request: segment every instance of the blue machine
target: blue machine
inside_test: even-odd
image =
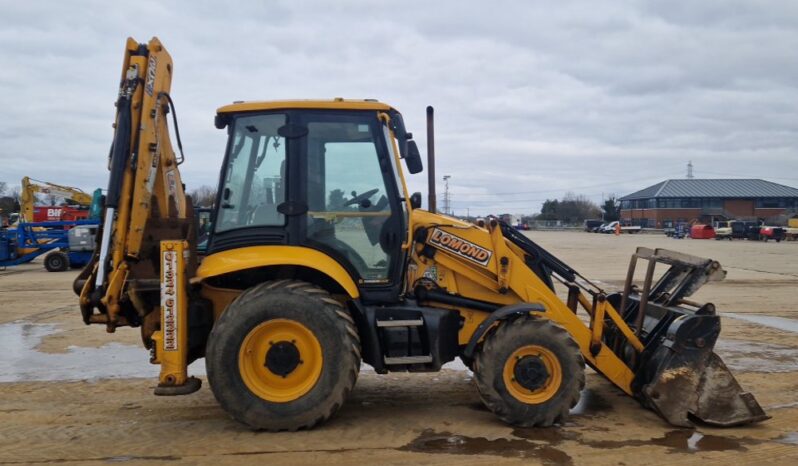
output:
[[[97,220],[78,220],[29,223],[21,223],[14,229],[0,229],[0,267],[13,266],[29,262],[37,257],[55,250],[59,251],[48,255],[45,261],[46,268],[50,271],[62,271],[70,267],[81,267],[86,265],[91,258],[95,242],[94,240],[99,224]]]

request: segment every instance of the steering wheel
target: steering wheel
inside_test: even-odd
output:
[[[345,206],[356,205],[360,205],[364,201],[368,199],[380,190],[375,188],[362,193],[356,196],[348,201],[344,204]]]

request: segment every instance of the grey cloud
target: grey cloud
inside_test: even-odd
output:
[[[124,40],[129,34],[142,42],[157,34],[176,60],[173,87],[187,159],[183,178],[189,185],[216,184],[226,137],[212,126],[215,108],[235,100],[329,97],[378,98],[401,109],[423,149],[424,105],[433,104],[437,111],[439,174],[450,174],[455,208],[483,213],[488,211],[535,212],[543,199],[574,191],[598,200],[602,194],[631,192],[665,178],[683,175],[688,160],[694,161],[697,176],[753,176],[798,186],[797,134],[798,70],[798,3],[772,1],[695,2],[686,0],[647,2],[434,2],[409,2],[389,7],[380,2],[138,2],[118,6],[104,1],[7,3],[0,23],[0,106],[5,114],[0,129],[0,178],[13,184],[26,175],[90,189],[106,185],[105,165]],[[426,174],[410,177],[411,190],[423,190]]]

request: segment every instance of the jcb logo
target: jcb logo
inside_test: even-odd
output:
[[[489,262],[492,256],[492,252],[466,240],[436,228],[434,228],[429,240],[430,244],[454,253],[473,262],[486,266]]]

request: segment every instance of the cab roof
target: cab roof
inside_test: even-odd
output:
[[[390,105],[371,99],[356,100],[352,99],[335,98],[327,100],[293,100],[271,101],[252,101],[248,102],[238,101],[228,105],[223,106],[217,109],[217,114],[222,114],[283,109],[316,109],[339,110],[364,110],[387,111],[393,109]]]

